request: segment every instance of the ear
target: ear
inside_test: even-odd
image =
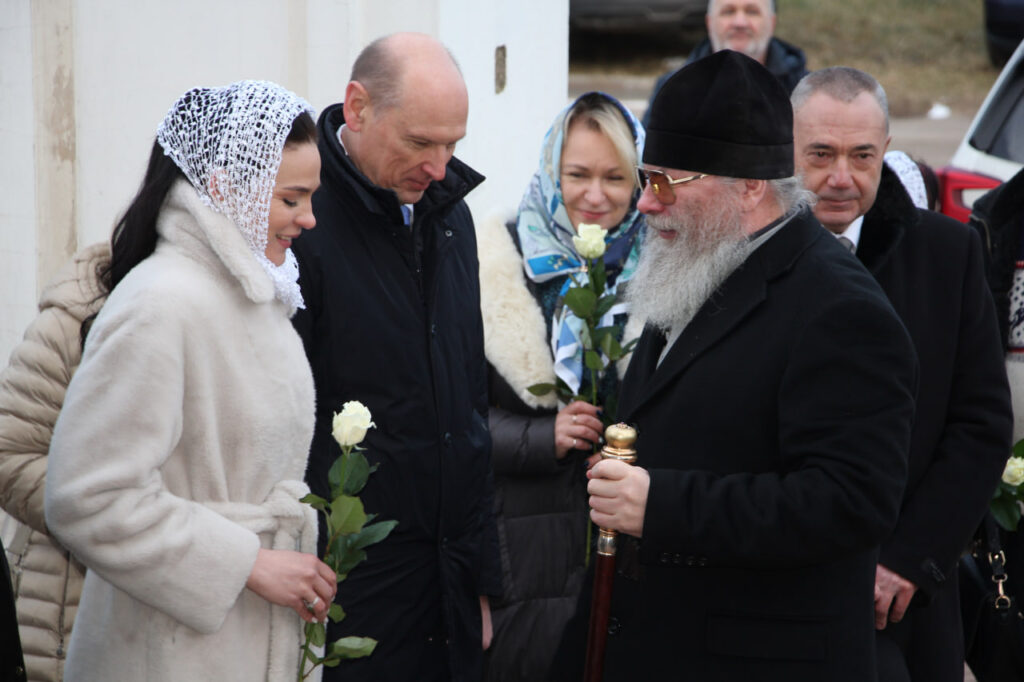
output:
[[[767,194],[768,184],[767,180],[751,179],[741,180],[743,190],[740,196],[740,204],[742,212],[747,213],[754,211],[761,203]]]
[[[372,107],[369,95],[364,86],[357,81],[350,81],[346,88],[343,110],[346,127],[357,133],[361,130],[368,117],[372,115]]]

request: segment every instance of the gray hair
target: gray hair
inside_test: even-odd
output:
[[[768,0],[768,7],[770,15],[775,15],[776,11],[775,4],[775,0]],[[716,0],[708,0],[706,14],[711,15],[713,6]]]
[[[766,180],[769,191],[778,203],[784,214],[792,213],[807,207],[813,206],[818,197],[812,192],[805,189],[800,178],[796,176]],[[745,180],[741,178],[718,176],[719,181],[726,186],[733,187]]]
[[[884,89],[874,77],[867,73],[851,67],[836,66],[822,69],[808,74],[798,83],[791,96],[791,102],[794,113],[802,107],[812,95],[821,92],[838,101],[848,103],[864,92],[870,93],[879,105],[884,117],[886,134],[889,132],[890,117],[887,97]]]
[[[768,180],[769,188],[786,214],[792,213],[811,206],[816,202],[817,198],[814,193],[804,188],[800,178],[792,176],[785,178]]]

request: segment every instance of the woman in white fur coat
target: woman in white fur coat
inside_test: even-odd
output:
[[[117,282],[89,331],[81,363],[69,387],[51,444],[45,496],[48,528],[88,567],[65,669],[67,680],[293,680],[297,674],[303,621],[322,620],[337,588],[334,573],[313,555],[317,522],[311,508],[298,502],[314,418],[313,383],[302,345],[288,320],[301,301],[290,241],[314,225],[310,197],[319,184],[319,158],[310,106],[295,95],[271,83],[246,81],[221,88],[197,88],[180,97],[159,127],[143,186],[116,228],[112,242]]]
[[[589,520],[584,466],[604,432],[599,407],[612,418],[619,374],[626,366],[610,367],[598,387],[598,407],[579,400],[560,406],[554,394],[538,397],[526,390],[531,384],[564,381],[576,394],[589,395],[589,373],[584,373],[578,335],[582,324],[562,302],[572,275],[582,277],[583,263],[571,240],[580,224],[598,224],[607,231],[605,261],[610,284],[620,295],[635,267],[644,223],[635,206],[639,195],[635,170],[644,138],[641,125],[621,103],[604,93],[587,93],[560,113],[544,139],[539,167],[522,201],[515,225],[506,226],[499,220],[486,221],[477,229],[486,356],[490,364],[490,423],[504,595],[492,604],[494,636],[487,658],[487,681],[544,681],[565,625],[574,612],[584,576],[585,542]],[[619,327],[619,341],[638,337],[643,325],[627,320],[625,303],[618,303],[601,322]]]

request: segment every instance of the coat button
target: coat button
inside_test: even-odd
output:
[[[698,567],[703,567],[707,566],[708,560],[706,557],[698,557],[697,562]]]
[[[664,552],[659,555],[659,563],[665,565],[671,563],[671,556],[668,552]]]
[[[672,558],[674,564],[678,565],[682,563],[683,559],[681,555],[679,554],[675,554]]]
[[[445,230],[444,235],[445,233],[445,236],[450,238],[453,234],[452,230]]]
[[[443,441],[446,446],[450,446],[452,442],[452,436],[450,432],[445,432],[442,437]]]
[[[621,625],[619,621],[616,617],[610,617],[608,623],[608,634],[613,636],[619,633],[621,629]]]
[[[691,567],[696,565],[697,561],[695,557],[693,556],[687,556],[685,560],[686,565]]]
[[[437,331],[436,326],[437,325],[432,323],[430,327],[430,332],[431,336],[435,336]]]

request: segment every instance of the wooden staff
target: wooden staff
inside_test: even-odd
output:
[[[600,527],[598,536],[592,599],[583,682],[601,682],[603,674],[603,667],[608,630],[609,612],[615,567],[616,537],[617,531]],[[634,447],[637,436],[636,429],[625,424],[620,423],[609,426],[605,432],[606,445],[602,449],[601,454],[602,460],[613,459],[625,462],[631,465],[636,462],[637,453]]]

